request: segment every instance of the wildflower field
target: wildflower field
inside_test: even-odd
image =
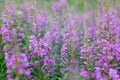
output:
[[[120,0],[0,0],[0,80],[120,80]]]

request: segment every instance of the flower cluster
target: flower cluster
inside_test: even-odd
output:
[[[2,43],[0,40],[0,61],[2,57],[4,59],[3,70],[4,73],[0,73],[0,80],[5,80],[1,76],[1,74],[5,76],[9,80],[70,80],[66,78],[69,78],[71,74],[75,74],[81,77],[77,80],[83,79],[88,80],[120,80],[120,42],[120,20],[119,7],[117,6],[114,11],[107,10],[99,11],[96,15],[95,10],[86,10],[80,15],[75,12],[68,4],[67,0],[62,0],[54,2],[49,3],[51,5],[47,5],[48,3],[50,1],[44,0],[40,1],[34,0],[29,2],[25,1],[19,5],[16,6],[12,3],[6,7],[5,11],[3,11],[2,18],[2,26],[0,29],[0,35],[2,35]],[[2,65],[1,61],[0,66]],[[1,36],[0,39],[1,41]]]

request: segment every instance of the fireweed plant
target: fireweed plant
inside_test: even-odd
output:
[[[52,2],[50,8],[47,7],[48,3],[44,0],[39,4],[34,0],[29,4],[25,3],[27,2],[22,3],[19,7],[17,7],[11,3],[7,5],[2,13],[2,23],[0,26],[0,80],[68,80],[67,77],[70,74],[77,74],[77,76],[81,76],[76,80],[81,80],[82,78],[85,80],[120,80],[120,62],[119,64],[120,58],[120,23],[119,6],[115,6],[114,12],[110,10],[105,11],[103,10],[101,14],[99,10],[97,15],[95,10],[85,10],[83,14],[79,15],[74,12],[69,6],[66,0],[61,0],[57,2]]]

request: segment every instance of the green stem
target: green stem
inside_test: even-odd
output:
[[[26,42],[27,52],[29,49],[29,41],[28,43],[29,39],[29,36],[27,28],[27,27],[26,23],[24,26],[25,32],[24,30],[26,38]]]

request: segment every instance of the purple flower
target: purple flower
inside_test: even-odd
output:
[[[35,62],[36,65],[40,65],[40,62],[38,61]]]
[[[52,11],[56,11],[59,12],[61,8],[61,4],[58,2],[54,2],[52,5]]]
[[[95,73],[96,80],[100,80],[101,78],[101,73],[100,68],[96,68]]]
[[[29,6],[28,8],[26,4],[22,4],[21,3],[20,8],[22,12],[21,16],[24,21],[28,22],[30,19],[30,10]]]
[[[13,76],[12,78],[11,74],[8,74],[7,76],[8,80],[13,80]]]
[[[26,64],[28,61],[26,56],[24,52],[23,54],[21,54],[20,53],[19,58],[21,62]]]
[[[31,72],[32,71],[28,70],[27,71],[26,70],[24,74],[27,78],[31,78]]]
[[[23,74],[25,71],[25,66],[23,65],[19,65],[18,68],[18,72],[19,74]]]
[[[46,72],[46,70],[43,69],[42,72],[44,75]]]
[[[3,24],[5,25],[1,28],[1,32],[3,40],[7,41],[5,42],[8,43],[10,42],[10,32],[8,28],[8,25],[7,24]]]
[[[44,66],[47,66],[49,64],[49,60],[47,56],[46,56],[44,60]]]
[[[114,80],[120,80],[120,78],[117,70],[113,69],[110,69],[109,72],[110,77]]]
[[[38,54],[38,56],[43,56],[48,54],[48,50],[42,49],[41,49]]]
[[[64,61],[67,62],[68,62],[67,55],[68,48],[68,44],[66,43],[64,43],[61,50],[61,59],[64,63]]]
[[[24,33],[19,33],[19,36],[23,39],[25,39],[26,35],[25,37]]]
[[[28,58],[32,58],[36,55],[32,52],[31,52],[28,54]]]
[[[81,76],[89,78],[87,77],[89,77],[89,73],[84,69],[86,68],[82,68],[80,74]]]
[[[96,33],[96,26],[94,22],[88,29],[89,34],[88,32],[89,37],[93,39],[94,37],[95,39]]]

